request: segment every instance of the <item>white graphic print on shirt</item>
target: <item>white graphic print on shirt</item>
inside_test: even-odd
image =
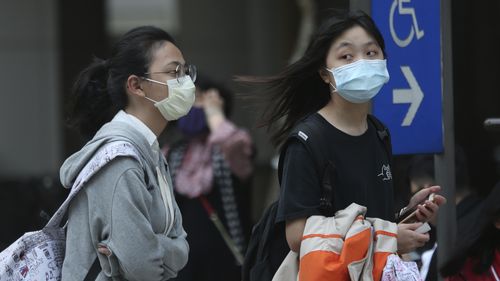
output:
[[[392,175],[391,170],[389,164],[385,164],[387,165],[382,165],[381,169],[381,173],[376,176],[383,178],[381,179],[384,181],[392,180]]]

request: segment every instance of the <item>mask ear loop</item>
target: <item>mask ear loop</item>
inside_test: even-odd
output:
[[[334,89],[329,92],[332,93],[338,92],[337,88],[331,83],[333,82],[329,82],[329,85]],[[329,69],[325,67],[326,70],[332,74],[332,78],[333,76],[333,72]]]
[[[158,103],[158,102],[146,96],[144,96],[144,98],[154,103]]]
[[[338,92],[337,88],[330,82],[329,83],[333,89],[332,91],[331,89],[331,93],[333,93]]]
[[[158,81],[145,77],[140,77],[143,79],[150,82],[155,83],[169,87],[168,86],[168,84],[163,82]],[[150,98],[145,95],[144,94],[144,98],[154,103],[158,103],[158,101],[156,101]]]

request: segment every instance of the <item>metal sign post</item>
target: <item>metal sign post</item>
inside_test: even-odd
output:
[[[456,238],[456,219],[455,196],[455,153],[454,134],[453,103],[453,88],[452,65],[452,41],[451,34],[452,30],[451,21],[451,0],[441,0],[441,24],[442,56],[443,70],[442,74],[443,88],[443,122],[445,154],[435,154],[435,175],[437,183],[441,185],[442,189],[442,194],[449,202],[440,208],[438,219],[438,243],[439,247],[438,256],[438,267],[442,265],[445,260],[451,255]]]

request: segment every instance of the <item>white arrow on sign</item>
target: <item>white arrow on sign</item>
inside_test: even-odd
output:
[[[423,99],[424,95],[420,87],[409,66],[401,66],[401,69],[411,89],[393,89],[393,104],[404,104],[409,103],[411,104],[405,117],[402,123],[402,126],[409,126],[411,125],[416,114]]]

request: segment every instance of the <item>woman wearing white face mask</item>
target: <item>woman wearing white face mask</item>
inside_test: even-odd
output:
[[[318,156],[306,144],[316,137],[328,146],[321,153],[335,168],[329,175],[333,180],[333,197],[330,203],[334,211],[342,210],[354,203],[367,207],[366,216],[395,221],[390,154],[378,135],[379,121],[369,115],[370,101],[389,79],[385,61],[384,42],[381,34],[370,17],[362,12],[356,12],[329,19],[318,29],[301,59],[287,67],[280,73],[269,78],[250,79],[245,77],[241,80],[262,85],[270,102],[262,123],[269,126],[277,125],[272,138],[276,145],[281,145],[280,165],[283,169],[280,177],[281,189],[277,214],[277,223],[286,223],[286,239],[291,250],[299,253],[306,220],[309,216],[322,214],[320,203],[322,196],[322,180],[325,174],[324,167],[318,167]],[[446,200],[438,194],[434,203],[430,202],[419,206],[416,215],[418,223],[398,225],[398,252],[404,253],[422,245],[429,239],[428,235],[414,232],[422,223],[437,214],[438,206]],[[409,206],[414,206],[431,193],[439,192],[439,187],[435,186],[422,190],[411,199]],[[296,128],[317,127],[321,133],[308,135]]]
[[[80,73],[74,88],[74,106],[71,113],[70,121],[86,138],[91,139],[82,149],[68,158],[61,168],[61,181],[64,186],[75,190],[79,182],[84,182],[82,189],[77,192],[69,207],[66,252],[62,273],[62,280],[88,280],[90,275],[93,280],[166,280],[175,277],[187,262],[188,247],[180,213],[172,193],[172,184],[166,162],[159,149],[157,138],[170,121],[178,119],[188,113],[194,102],[196,69],[186,63],[182,54],[169,34],[155,27],[140,27],[127,32],[113,48],[110,58],[104,61],[96,60]]]

